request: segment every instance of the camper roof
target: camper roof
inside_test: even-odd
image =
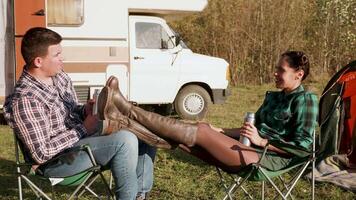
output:
[[[173,14],[183,14],[193,12],[199,12],[203,10],[206,6],[207,4],[207,0],[131,0],[127,3],[129,4],[128,6],[129,12],[140,13],[148,13],[164,15]]]

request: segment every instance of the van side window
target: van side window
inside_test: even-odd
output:
[[[84,20],[84,0],[47,0],[47,25],[50,26],[62,25],[75,26],[79,26],[83,24]]]
[[[172,48],[174,47],[173,43],[170,39],[169,36],[165,30],[160,24],[152,23],[141,22],[137,22],[136,24],[135,22],[136,40],[136,48],[147,49],[162,49],[162,41],[168,42],[167,43],[168,48]]]

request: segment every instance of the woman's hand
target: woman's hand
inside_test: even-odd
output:
[[[252,124],[248,122],[245,122],[241,128],[240,133],[242,135],[248,138],[249,138],[250,142],[257,146],[263,147],[267,144],[267,140],[260,137],[258,133],[257,128]]]

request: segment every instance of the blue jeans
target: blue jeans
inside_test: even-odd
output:
[[[142,196],[145,197],[146,193],[147,193],[152,189],[153,183],[153,179],[154,161],[156,153],[156,148],[149,145],[140,140],[139,141],[139,153],[137,166],[136,170],[138,181],[138,196]]]
[[[89,144],[96,162],[103,167],[110,168],[115,182],[115,193],[118,199],[132,200],[136,198],[137,193],[142,193],[147,192],[152,188],[153,178],[153,168],[148,166],[153,166],[153,162],[146,165],[147,155],[143,149],[142,154],[138,159],[139,150],[137,137],[132,133],[126,130],[120,130],[119,132],[106,136],[90,137],[84,138],[75,144],[76,147],[85,144]],[[52,176],[50,177],[71,175],[77,172],[83,171],[92,166],[91,162],[88,156],[85,152],[79,152],[71,162],[63,163],[63,162],[46,166],[42,169],[45,176]],[[146,144],[141,147],[146,148]],[[140,159],[139,165],[137,164]]]

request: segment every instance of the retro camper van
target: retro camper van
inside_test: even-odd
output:
[[[14,59],[15,63],[4,65],[6,69],[2,78],[8,88],[1,92],[1,104],[9,91],[8,87],[13,87],[14,82],[20,75],[24,64],[20,52],[20,46],[22,37],[29,28],[37,26],[47,27],[59,33],[63,38],[64,69],[72,79],[79,100],[84,103],[91,97],[95,89],[99,89],[103,87],[108,77],[114,75],[120,79],[120,88],[127,99],[140,105],[158,105],[169,104],[174,105],[175,111],[184,119],[201,119],[206,113],[210,103],[222,103],[226,100],[228,83],[228,64],[224,59],[193,53],[174,30],[166,23],[165,19],[202,11],[207,6],[207,0],[55,0],[16,0],[8,2],[7,8],[8,18],[6,28],[7,34],[13,26],[13,46],[14,54],[7,53],[5,59]],[[6,47],[11,48],[10,38]]]

